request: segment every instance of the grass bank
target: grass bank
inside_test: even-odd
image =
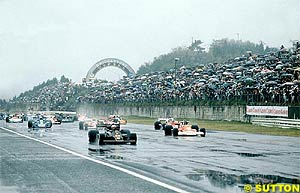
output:
[[[285,136],[300,137],[300,129],[292,128],[289,129],[285,128],[286,129],[275,127],[266,127],[255,125],[253,125],[249,123],[245,123],[233,121],[229,122],[230,121],[219,121],[205,120],[189,119],[185,119],[189,121],[190,121],[191,124],[197,124],[200,126],[198,127],[203,127],[209,130],[230,131],[251,133],[268,135]],[[146,117],[130,116],[125,118],[130,122],[128,123],[144,124],[149,125],[153,125],[156,119]],[[178,120],[184,120],[182,119],[178,118]]]

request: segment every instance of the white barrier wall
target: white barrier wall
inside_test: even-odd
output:
[[[78,107],[77,112],[81,114],[85,114],[89,116],[106,116],[112,114],[118,114],[122,116],[138,116],[155,118],[162,117],[169,117],[167,116],[178,118],[193,118],[213,120],[226,120],[243,121],[247,121],[244,116],[246,112],[246,106],[215,106],[211,107],[205,106],[180,106],[176,107],[172,106],[158,107],[131,107],[113,106],[94,104],[83,104]]]

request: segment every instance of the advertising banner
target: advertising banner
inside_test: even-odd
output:
[[[266,116],[273,116],[288,117],[288,107],[286,106],[247,106],[246,114],[249,115]]]

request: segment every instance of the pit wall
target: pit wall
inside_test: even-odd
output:
[[[124,116],[137,116],[153,118],[165,117],[184,118],[193,118],[211,120],[218,120],[239,121],[244,122],[248,121],[245,116],[246,110],[246,106],[184,106],[167,106],[155,107],[151,106],[145,107],[137,107],[113,106],[94,104],[81,104],[77,109],[77,113],[84,114],[91,117],[106,116],[113,114]]]

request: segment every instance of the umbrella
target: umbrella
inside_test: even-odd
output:
[[[252,78],[248,77],[249,78],[245,78],[244,81],[244,82],[248,83],[252,83],[254,80]]]
[[[206,80],[204,79],[200,79],[196,82],[206,82]]]
[[[285,67],[289,67],[293,66],[289,63],[286,63],[282,65]]]
[[[209,83],[208,88],[215,90],[216,88],[216,86],[212,84],[210,84]]]
[[[198,86],[204,86],[206,84],[204,82],[200,82],[200,83],[195,84]]]
[[[282,77],[290,77],[294,75],[291,74],[285,73],[280,76]]]
[[[268,69],[265,69],[263,70],[259,73],[265,74],[269,73],[273,73],[273,71]]]
[[[294,85],[294,82],[287,82],[281,85],[282,87],[286,86],[290,86]]]
[[[210,77],[209,82],[218,82],[220,81],[216,78],[211,78]]]
[[[275,81],[269,81],[267,82],[266,83],[267,86],[277,85],[278,83]]]
[[[300,85],[300,80],[294,80],[293,83],[299,85]]]
[[[244,80],[244,84],[245,83],[249,85],[252,85],[255,81],[251,78],[245,78]]]
[[[280,70],[284,67],[282,66],[284,65],[281,64],[277,65],[275,69],[278,70]]]
[[[228,72],[224,72],[223,75],[232,75],[232,73]]]

